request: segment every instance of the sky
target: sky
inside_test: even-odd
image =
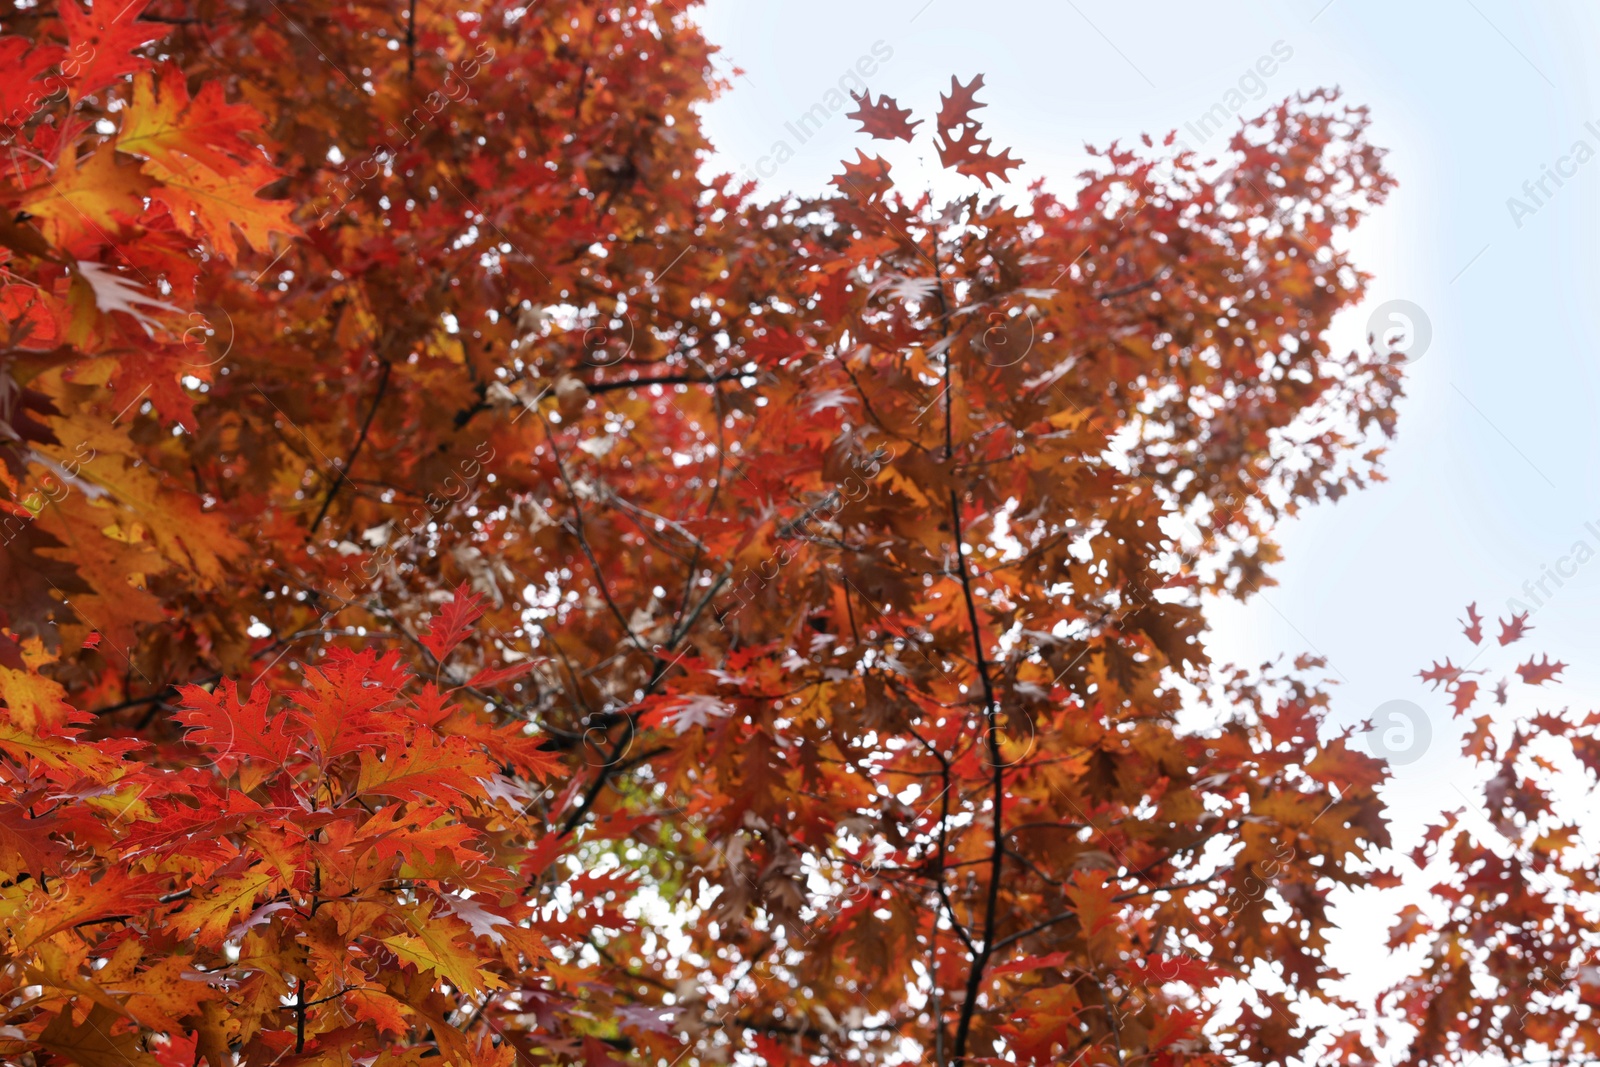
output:
[[[1588,707],[1600,697],[1600,659],[1584,655],[1600,634],[1600,490],[1592,471],[1600,452],[1600,423],[1593,417],[1600,371],[1592,352],[1600,207],[1600,93],[1587,72],[1600,37],[1600,5],[1514,5],[1504,0],[1306,0],[1125,3],[1106,0],[863,0],[790,3],[712,0],[698,13],[732,87],[706,110],[706,129],[719,151],[707,170],[757,175],[763,194],[823,192],[839,161],[868,143],[840,112],[802,142],[789,127],[864,59],[873,60],[869,87],[929,115],[952,75],[985,74],[985,132],[1027,162],[1012,178],[1018,190],[1037,178],[1067,194],[1090,159],[1084,147],[1179,130],[1242,88],[1244,117],[1260,114],[1288,94],[1332,85],[1372,111],[1371,135],[1400,186],[1347,244],[1372,280],[1367,301],[1335,320],[1334,347],[1360,348],[1377,308],[1401,300],[1421,309],[1432,339],[1411,364],[1385,483],[1304,512],[1280,531],[1285,558],[1271,573],[1279,584],[1246,603],[1211,604],[1213,658],[1246,664],[1310,651],[1327,657],[1334,680],[1333,722],[1358,723],[1393,701],[1411,701],[1426,721],[1388,734],[1398,756],[1387,791],[1399,847],[1408,850],[1432,813],[1469,802],[1476,779],[1454,754],[1461,726],[1416,673],[1437,659],[1474,655],[1457,622],[1470,600],[1490,619],[1532,607],[1532,640],[1480,654],[1491,681],[1515,666],[1509,653],[1532,648],[1570,664],[1553,702]],[[1386,907],[1347,908],[1350,962],[1369,963]],[[969,192],[965,180],[926,169],[936,192]],[[890,156],[900,180],[921,148]],[[1252,71],[1269,55],[1273,74],[1257,80]],[[1537,698],[1501,714],[1531,714]]]

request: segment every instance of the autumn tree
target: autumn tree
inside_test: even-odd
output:
[[[1400,368],[1386,356],[1330,349],[1327,326],[1364,293],[1340,240],[1391,187],[1360,111],[1326,91],[1293,98],[1243,126],[1215,160],[1150,140],[1105,149],[1067,194],[1005,185],[1018,160],[984,136],[976,76],[929,102],[863,93],[854,110],[865,138],[923,140],[973,191],[949,204],[903,188],[865,146],[823,194],[765,202],[730,176],[707,175],[697,108],[719,88],[692,17],[673,3],[426,6],[167,0],[88,8],[65,0],[6,16],[5,429],[4,773],[5,1055],[46,1063],[642,1062],[1206,1063],[1365,1060],[1358,1037],[1318,1032],[1316,1012],[1348,1007],[1326,987],[1329,888],[1384,881],[1383,765],[1328,726],[1312,662],[1265,674],[1212,668],[1202,649],[1204,591],[1247,597],[1266,581],[1280,519],[1366,482],[1393,427]]]
[[[1503,649],[1528,637],[1528,612],[1513,613],[1488,625],[1472,604],[1462,625],[1467,644],[1421,673],[1422,679],[1449,697],[1450,712],[1466,727],[1461,748],[1472,772],[1416,846],[1410,861],[1429,876],[1427,899],[1404,905],[1392,927],[1389,948],[1409,952],[1418,965],[1385,993],[1382,1013],[1415,1029],[1402,1061],[1409,1065],[1461,1063],[1492,1056],[1511,1062],[1581,1062],[1595,1057],[1600,1041],[1594,1010],[1600,1003],[1600,930],[1595,919],[1597,876],[1587,815],[1600,774],[1600,714],[1534,703],[1567,667],[1544,654],[1509,660]]]

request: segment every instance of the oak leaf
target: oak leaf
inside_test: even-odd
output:
[[[223,175],[195,165],[173,170],[154,159],[147,161],[143,169],[156,179],[149,195],[169,208],[174,225],[188,237],[205,237],[220,256],[229,261],[237,261],[240,249],[232,231],[236,227],[250,248],[260,251],[270,250],[272,233],[294,238],[302,232],[290,217],[295,205],[286,201],[260,199],[256,191],[276,181],[281,176],[266,164],[249,161]]]
[[[909,121],[911,110],[900,108],[894,98],[882,94],[874,104],[870,90],[859,94],[851,94],[857,105],[856,111],[846,113],[846,117],[861,123],[861,131],[876,139],[888,140],[899,139],[909,142],[913,140],[915,126],[920,125],[921,120]]]
[[[1539,685],[1551,680],[1567,666],[1563,663],[1550,661],[1547,654],[1542,661],[1531,659],[1516,668],[1518,674],[1527,685]]]
[[[37,1043],[42,1047],[81,1067],[161,1067],[155,1058],[141,1049],[141,1033],[129,1027],[125,1020],[101,1004],[94,1004],[81,1024],[75,1021],[71,1009],[60,1011],[37,1037]],[[73,0],[62,0],[69,5]]]
[[[482,597],[470,592],[468,584],[463,582],[456,588],[452,597],[430,621],[429,630],[419,639],[438,661],[444,661],[470,631],[471,624],[483,615]]]
[[[121,79],[127,74],[147,69],[150,61],[129,52],[165,37],[171,29],[168,25],[138,20],[150,0],[97,0],[86,10],[75,0],[61,0],[59,10],[71,48],[76,73],[71,85],[72,99],[78,100]]]
[[[1503,647],[1520,639],[1533,628],[1527,624],[1530,612],[1512,613],[1509,620],[1499,620],[1501,632],[1498,638],[1499,645]]]
[[[116,139],[117,150],[151,159],[167,173],[186,173],[198,163],[218,175],[226,176],[246,170],[239,161],[258,154],[242,138],[261,127],[261,114],[247,104],[226,104],[220,81],[205,81],[198,94],[191,100],[182,70],[169,64],[161,69],[158,79],[145,72],[134,77],[132,99]]]

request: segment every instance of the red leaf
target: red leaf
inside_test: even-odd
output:
[[[23,36],[0,37],[0,61],[7,73],[6,78],[0,80],[0,119],[8,125],[18,125],[26,122],[52,91],[34,83],[62,58],[62,49],[52,44],[35,45]]]
[[[859,201],[871,203],[893,187],[893,183],[889,176],[891,166],[880,157],[869,157],[857,149],[858,161],[843,161],[844,173],[833,178],[830,182],[848,196]]]
[[[1204,988],[1215,984],[1225,973],[1205,962],[1187,954],[1175,956],[1153,955],[1132,961],[1132,968],[1142,981],[1153,986],[1159,986],[1172,982],[1181,982],[1197,988]]]
[[[1473,702],[1479,687],[1479,682],[1470,680],[1461,680],[1453,689],[1454,698],[1451,703],[1457,715],[1467,710]]]
[[[847,113],[846,117],[858,121],[861,125],[861,131],[876,139],[888,140],[901,139],[909,142],[913,139],[914,127],[921,124],[921,120],[908,121],[911,114],[909,109],[900,108],[894,98],[882,94],[874,105],[870,90],[862,94],[850,94],[859,104],[855,111]]]
[[[937,120],[938,136],[936,143],[942,165],[964,175],[979,178],[988,189],[991,177],[997,176],[1004,182],[1008,171],[1021,165],[1022,161],[1011,156],[1009,147],[998,154],[990,152],[991,140],[981,136],[981,124],[971,116],[972,111],[987,105],[976,102],[973,95],[983,84],[983,75],[979,74],[965,87],[953,77],[951,94],[941,96],[942,106]]]
[[[537,664],[537,660],[531,660],[501,668],[486,667],[478,671],[465,683],[467,687],[478,688],[489,688],[520,677],[530,672]]]
[[[1023,973],[1034,970],[1057,967],[1073,958],[1071,953],[1059,951],[1042,956],[1028,956],[1019,958],[1011,962],[995,968],[990,973],[995,976],[999,976]]]
[[[1567,665],[1561,662],[1550,662],[1546,654],[1542,662],[1531,659],[1515,669],[1526,684],[1539,685],[1554,678]]]
[[[236,684],[231,680],[224,680],[213,693],[196,686],[185,686],[180,691],[184,704],[175,718],[191,730],[185,740],[212,748],[220,765],[226,760],[255,759],[281,765],[292,749],[292,738],[283,730],[288,721],[286,715],[279,715],[269,720],[269,695],[266,685],[253,687],[247,700],[241,702]]]
[[[428,633],[420,638],[421,642],[433,655],[436,660],[442,663],[470,632],[471,624],[483,614],[482,597],[468,592],[468,583],[462,582],[455,591],[452,599],[431,619]]]
[[[1436,687],[1442,683],[1446,684],[1455,682],[1461,675],[1462,669],[1454,666],[1448,657],[1442,664],[1436,662],[1432,668],[1419,672],[1420,678]]]
[[[971,112],[988,105],[975,101],[975,92],[984,86],[984,75],[980,73],[974,77],[968,85],[962,86],[956,77],[952,75],[952,86],[950,94],[941,94],[941,109],[937,118],[937,125],[942,132],[961,124],[970,123],[976,124],[977,120],[971,118]]]
[[[326,761],[366,748],[381,748],[398,735],[398,718],[379,710],[393,701],[405,676],[393,650],[380,660],[369,651],[355,655],[336,649],[321,667],[306,670],[303,687],[290,695],[300,710],[295,716],[310,728],[322,760]]]
[[[1483,618],[1476,611],[1475,601],[1467,607],[1468,620],[1462,624],[1464,634],[1476,645],[1480,643],[1482,638],[1482,626]]]
[[[76,101],[96,90],[112,84],[128,74],[149,69],[149,60],[131,55],[130,51],[167,36],[170,27],[162,24],[135,21],[150,0],[97,0],[92,8],[85,12],[74,0],[61,0],[59,12],[72,46],[72,55],[87,56],[81,63],[81,71],[72,87],[72,99]]]
[[[1520,614],[1513,613],[1509,622],[1505,620],[1499,620],[1501,631],[1498,639],[1500,646],[1505,646],[1518,640],[1533,628],[1526,623],[1530,612],[1524,612]]]
[[[974,124],[956,130],[942,131],[936,145],[943,165],[965,175],[979,178],[988,189],[990,176],[998,175],[1002,181],[1006,180],[1006,172],[1021,165],[1022,161],[1011,157],[1009,148],[997,155],[990,153],[991,140],[980,136],[978,126]]]

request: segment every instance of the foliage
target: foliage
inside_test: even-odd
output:
[[[7,17],[3,181],[5,596],[0,631],[5,1055],[41,1063],[653,1062],[1094,1062],[1365,1061],[1358,1033],[1320,1034],[1317,1010],[1349,1008],[1328,986],[1331,889],[1384,883],[1383,766],[1328,727],[1311,660],[1286,673],[1213,670],[1202,649],[1202,592],[1249,596],[1269,580],[1277,520],[1372,479],[1400,389],[1397,363],[1327,347],[1329,321],[1364,292],[1339,240],[1391,187],[1360,110],[1323,91],[1288,100],[1242,128],[1215,161],[1146,140],[1103,150],[1069,197],[1033,188],[944,202],[896,188],[887,161],[860,150],[825,195],[764,202],[726,176],[705,177],[698,109],[720,86],[692,18],[675,4],[446,7],[134,0],[118,12],[64,1]],[[1021,163],[982,134],[978,78],[953,83],[932,120],[864,88],[851,115],[873,139],[931,139],[941,165],[989,190]],[[1405,1003],[1440,1004],[1468,971],[1439,964]]]
[[[409,1062],[424,1036],[454,1062],[510,1064],[514,1045],[490,1043],[492,1033],[508,1035],[489,1006],[517,993],[529,974],[560,981],[549,946],[579,941],[590,930],[624,925],[613,904],[626,880],[593,872],[574,876],[530,803],[557,765],[518,724],[496,725],[456,704],[432,683],[418,684],[397,655],[335,649],[291,694],[270,694],[268,686],[184,687],[177,719],[188,728],[183,751],[149,763],[126,758],[137,742],[82,740],[89,717],[66,708],[60,688],[38,674],[6,668],[0,748],[14,770],[6,803],[4,911],[15,981],[57,992],[28,1002],[28,1026],[8,1033],[13,1055],[33,1045],[81,1064],[218,1064],[243,1058]],[[567,906],[540,910],[534,886],[559,889]],[[489,1026],[470,1039],[462,1019]]]

